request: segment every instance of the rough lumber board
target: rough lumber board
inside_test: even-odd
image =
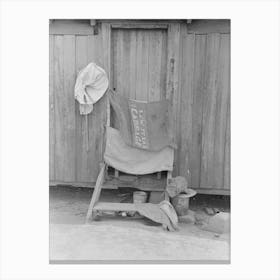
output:
[[[76,120],[76,156],[77,154],[76,163],[76,182],[92,181],[89,179],[90,175],[88,173],[88,163],[87,140],[87,129],[85,116],[80,115],[79,108],[79,104],[76,100],[75,108]],[[76,73],[78,74],[79,71],[87,65],[88,61],[87,55],[88,51],[87,43],[87,36],[76,36]]]
[[[56,187],[63,186],[67,186],[81,188],[92,188],[92,190],[95,186],[95,182],[72,182],[54,181],[49,181],[49,186],[52,187],[58,186]],[[102,189],[118,189],[117,186],[112,185],[108,186],[104,184],[102,185]]]
[[[160,53],[161,53],[160,70],[160,99],[166,99],[167,97],[167,89],[166,85],[167,75],[167,37],[168,32],[166,31],[162,31],[162,39]]]
[[[168,30],[168,36],[167,41],[168,39],[167,52],[167,71],[166,90],[167,90],[166,94],[166,98],[172,100],[173,116],[174,133],[175,141],[178,142],[178,137],[179,133],[178,128],[177,116],[179,108],[180,100],[179,78],[180,68],[180,62],[181,32],[180,34],[181,28],[181,23],[170,23]],[[175,151],[174,158],[174,171],[177,175],[178,162],[177,157],[178,159],[178,151]]]
[[[104,178],[105,172],[106,167],[104,163],[102,164],[100,164],[100,172],[97,179],[96,183],[91,200],[89,206],[86,218],[86,221],[89,221],[92,215],[92,212],[93,208],[97,202],[100,196],[103,182],[104,182]]]
[[[122,78],[123,56],[123,32],[120,30],[112,30],[112,40],[113,56],[112,60],[113,60],[112,70],[113,82],[113,89],[120,94],[125,94],[123,88],[123,83],[121,82]]]
[[[205,65],[206,39],[206,35],[196,35],[194,45],[195,50],[194,59],[194,71],[193,88],[192,111],[192,134],[190,162],[191,170],[191,184],[196,187],[200,187],[200,172],[201,150],[201,144],[202,122],[202,118],[203,98],[205,94],[205,85],[204,87],[205,79]]]
[[[88,121],[89,142],[88,160],[87,162],[88,174],[87,181],[95,181],[98,175],[99,169],[99,162],[102,162],[103,156],[102,151],[104,127],[106,119],[106,97],[102,97],[98,102],[94,104],[92,113],[88,115],[89,123]],[[97,63],[97,61],[101,52],[100,48],[102,37],[100,33],[97,35],[93,35],[87,36],[87,57],[88,63],[93,62]]]
[[[225,154],[226,138],[227,116],[228,106],[230,95],[230,89],[229,85],[230,77],[230,61],[229,34],[220,34],[219,62],[218,66],[217,87],[216,107],[215,112],[215,136],[214,143],[213,170],[214,175],[212,184],[217,188],[222,188],[225,186],[224,179]]]
[[[231,187],[230,182],[231,178],[230,167],[230,160],[231,156],[230,149],[231,146],[230,141],[231,140],[230,137],[230,99],[228,103],[227,120],[226,134],[225,143],[225,152],[224,157],[225,155],[224,162],[224,189],[230,190]]]
[[[73,97],[76,73],[75,64],[75,35],[64,35],[63,54],[63,75],[64,97],[64,103],[61,108],[63,115],[63,127],[65,140],[60,144],[64,146],[64,169],[65,179],[71,181],[75,181],[75,163],[76,159],[75,148],[75,100]]]
[[[144,23],[138,22],[140,23],[112,23],[112,28],[117,29],[166,29],[168,28],[168,24],[164,24],[150,23]]]
[[[104,23],[102,22],[101,26],[102,40],[103,62],[103,67],[105,70],[108,76],[109,82],[109,88],[112,88],[113,84],[113,69],[112,65],[113,59],[112,60],[113,51],[111,43],[112,34],[111,33],[111,25],[108,23]],[[105,151],[106,140],[105,133],[105,126],[107,122],[107,118],[109,107],[110,109],[109,100],[107,94],[101,99],[104,103],[103,110],[103,112],[100,124],[102,139],[101,151],[102,159]]]
[[[166,184],[166,178],[164,178],[158,179],[144,176],[137,178],[133,181],[130,182],[122,181],[120,176],[119,178],[109,177],[109,178],[103,185],[107,188],[114,188],[112,189],[118,188],[122,188],[127,187],[134,188],[142,190],[151,191],[161,191],[165,190]]]
[[[198,194],[202,194],[217,195],[230,195],[230,190],[228,189],[223,188],[219,189],[215,189],[215,186],[208,186],[200,188],[193,187],[191,186],[190,188],[195,190]]]
[[[136,33],[136,43],[137,49],[136,53],[137,57],[137,61],[136,62],[139,67],[137,67],[136,74],[136,99],[142,101],[147,101],[148,99],[148,46],[148,42],[149,44],[148,36],[148,32],[146,31],[140,31]]]
[[[64,20],[60,19],[62,20],[54,20],[50,23],[49,28],[49,34],[58,35],[93,35],[93,31],[94,31],[93,27],[90,25],[90,21],[88,20]]]
[[[175,23],[184,22],[184,20],[162,19],[100,19],[99,22],[105,23],[109,23],[113,25],[116,24],[147,24],[152,25],[154,24],[159,25],[163,24],[167,25],[171,23]]]
[[[117,203],[103,202],[97,202],[95,206],[93,208],[94,210],[105,211],[136,211],[136,208],[134,204],[132,203]]]
[[[195,35],[191,34],[187,34],[187,35],[183,37],[182,65],[181,86],[181,90],[180,129],[180,147],[178,161],[179,159],[179,174],[187,179],[188,183],[191,183],[191,168],[190,164],[191,158],[192,132],[192,116],[193,90],[194,68],[195,46]]]
[[[230,33],[230,19],[216,20],[212,19],[214,20],[192,20],[192,23],[187,25],[188,29],[188,33],[202,34],[215,33]]]
[[[54,106],[54,36],[50,34],[49,39],[49,180],[54,180],[55,178],[55,126],[55,122],[54,115],[55,117]]]
[[[218,65],[220,46],[220,34],[208,34],[206,46],[207,46],[206,52],[205,83],[206,90],[203,99],[203,108],[202,131],[202,140],[201,163],[200,186],[207,186],[211,185],[215,186],[214,180],[215,174],[215,169],[213,164],[214,156],[215,132],[216,125],[215,118],[216,111],[217,107],[217,84],[219,64]]]
[[[148,74],[148,100],[149,102],[154,101],[159,101],[161,96],[160,92],[161,64],[161,58],[162,54],[161,52],[162,48],[161,43],[162,45],[162,40],[164,35],[161,31],[157,31],[153,30],[152,32],[149,32],[148,51],[149,55],[148,64],[149,73]]]
[[[64,143],[65,139],[64,126],[64,118],[62,109],[65,105],[64,106],[65,100],[64,89],[63,56],[64,58],[63,49],[63,36],[54,36],[54,93],[53,91],[54,97],[54,112],[55,116],[54,129],[55,141],[54,139],[55,145],[55,149],[54,153],[55,157],[55,180],[63,180],[67,181],[64,172],[64,165],[65,149]]]
[[[129,85],[130,83],[129,92],[129,97],[133,99],[136,99],[136,76],[137,66],[138,66],[136,62],[137,60],[137,54],[136,56],[137,48],[137,41],[136,43],[137,37],[136,38],[137,31],[133,30],[131,30],[130,33],[130,48],[129,67]]]

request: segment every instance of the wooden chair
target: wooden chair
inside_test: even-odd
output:
[[[119,172],[116,168],[114,171],[113,179],[106,181],[106,177],[108,180],[108,165],[105,161],[100,164],[100,170],[92,196],[89,206],[86,218],[86,223],[92,219],[90,218],[95,218],[98,212],[107,211],[114,211],[118,212],[121,211],[125,212],[136,211],[135,205],[132,203],[127,203],[105,202],[100,202],[99,200],[102,188],[114,188],[123,187],[119,179]],[[166,179],[161,177],[161,172],[157,172],[154,180],[155,184],[159,187],[163,186],[163,188],[158,188],[157,191],[161,190],[164,194],[164,199],[169,201],[169,197],[166,191],[167,182],[172,176],[172,170],[159,170],[162,171],[167,171]],[[130,186],[142,190],[148,190],[144,188],[145,183],[141,187],[141,182],[145,181],[137,178],[140,177],[145,177],[146,175],[137,176],[135,182]],[[107,126],[110,126],[110,105],[108,101],[107,106]],[[153,191],[153,187],[151,187],[149,191]],[[129,184],[125,184],[126,188]],[[172,163],[173,165],[173,158]]]
[[[100,170],[96,183],[92,197],[89,206],[86,218],[86,222],[88,222],[92,219],[94,219],[98,216],[99,212],[106,211],[113,211],[117,212],[121,211],[125,212],[136,211],[136,209],[134,205],[134,203],[128,203],[106,202],[100,202],[99,200],[101,193],[102,188],[107,185],[106,184],[105,179],[107,177],[106,175],[108,171],[108,166],[106,163],[102,163],[101,165],[100,163]],[[164,192],[164,199],[169,201],[169,197],[168,194],[165,189],[161,190]],[[168,182],[168,179],[172,177],[172,172],[167,170],[167,174],[166,183]],[[157,172],[157,180],[161,180],[165,181],[166,180],[161,178],[161,172]],[[115,169],[115,178],[118,178],[118,170]],[[142,189],[141,186],[137,189]],[[144,177],[146,175],[140,175]],[[117,187],[121,187],[123,186],[119,186]]]

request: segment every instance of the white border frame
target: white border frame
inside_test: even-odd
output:
[[[279,279],[279,195],[279,33],[279,1],[143,1],[139,2],[93,1],[61,1],[53,2],[1,1],[1,171],[0,214],[1,230],[0,279],[141,279],[145,278],[162,279]],[[231,18],[232,62],[232,154],[232,209],[231,265],[226,265],[72,265],[48,265],[48,18],[156,18]]]

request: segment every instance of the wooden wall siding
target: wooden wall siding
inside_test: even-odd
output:
[[[99,101],[94,107],[92,114],[88,115],[88,122],[86,122],[86,117],[80,115],[78,103],[74,100],[74,87],[77,73],[90,62],[94,61],[103,67],[102,36],[84,35],[50,35],[50,136],[50,180],[60,182],[91,182],[95,180],[99,170],[98,162],[102,160],[102,146],[104,126],[106,119],[106,104],[104,99]]]
[[[149,101],[156,101],[161,99],[166,96],[165,82],[166,78],[167,41],[167,31],[158,29],[157,30],[127,29],[113,29],[112,34],[113,64],[112,62],[113,87],[117,92],[127,97],[138,100]]]
[[[79,23],[77,29],[73,28],[71,35],[68,26],[64,31],[58,22],[59,29],[50,28],[50,64],[49,129],[50,181],[70,183],[95,183],[99,170],[99,166],[105,146],[104,129],[106,122],[106,112],[107,100],[106,96],[96,103],[92,114],[88,115],[88,122],[79,113],[79,105],[74,99],[74,85],[78,71],[92,61],[104,68],[109,76],[111,87],[115,87],[119,93],[134,99],[152,101],[164,98],[172,98],[178,148],[175,157],[175,167],[173,175],[187,176],[192,187],[203,193],[229,194],[230,188],[230,36],[228,24],[226,29],[216,22],[210,29],[204,23],[194,22],[192,29],[182,22],[164,22],[168,28],[159,25],[156,29],[144,28],[111,28],[110,21],[104,21],[99,27],[99,35],[91,35],[83,32],[91,32],[90,26],[82,27],[85,23]]]
[[[181,121],[180,148],[179,152],[180,156],[180,174],[185,176],[188,166],[191,173],[191,185],[196,188],[207,189],[229,189],[230,151],[230,122],[229,118],[230,86],[230,34],[210,33],[208,34],[187,34],[184,39],[184,44],[181,85]]]

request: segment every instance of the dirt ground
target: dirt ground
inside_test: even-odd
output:
[[[50,202],[49,207],[50,229],[50,262],[61,261],[71,262],[80,261],[182,261],[200,261],[204,262],[211,261],[216,261],[227,262],[230,258],[230,236],[228,233],[220,235],[203,230],[198,225],[188,224],[179,224],[180,230],[175,232],[168,232],[163,230],[161,226],[151,222],[145,218],[115,217],[105,216],[99,221],[95,221],[89,224],[85,224],[85,217],[92,193],[91,189],[65,187],[50,187]],[[190,208],[198,213],[205,206],[217,207],[222,211],[229,211],[229,201],[225,197],[197,195],[190,203]],[[101,201],[120,201],[120,193],[115,190],[102,190]]]

